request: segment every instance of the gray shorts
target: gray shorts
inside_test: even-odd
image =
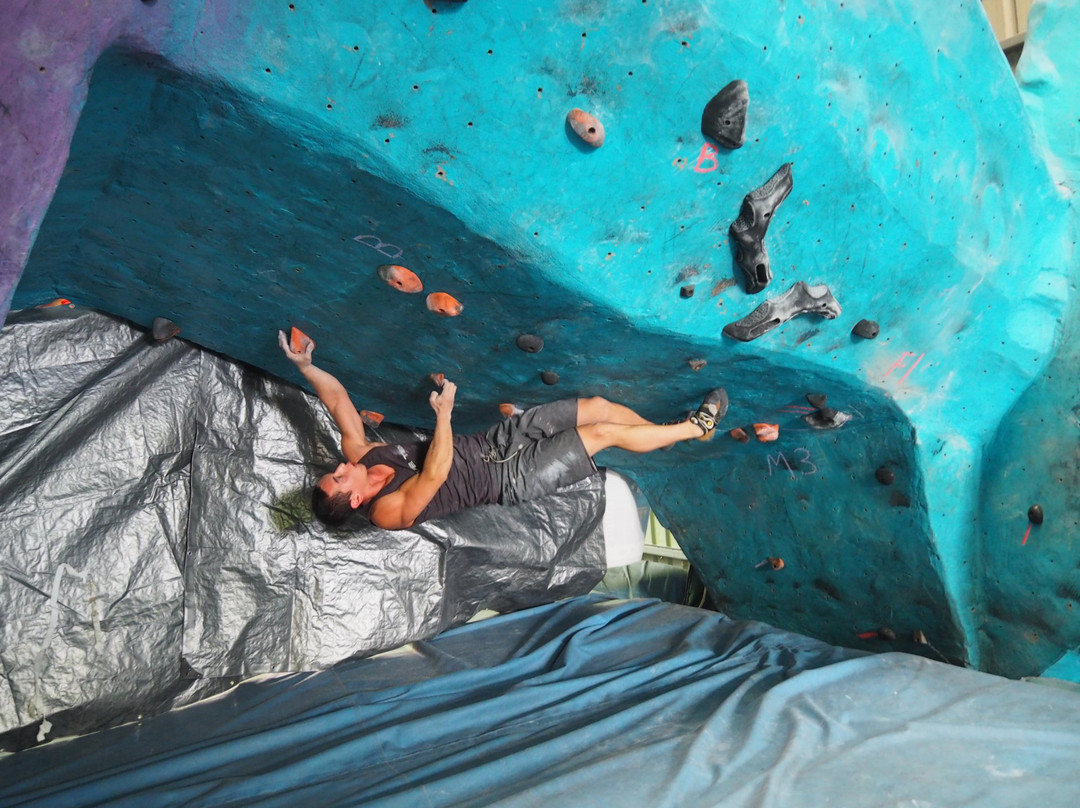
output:
[[[565,399],[535,407],[501,422],[490,428],[484,435],[493,449],[493,461],[500,490],[500,504],[512,504],[527,501],[553,493],[559,488],[579,481],[597,473],[597,467],[586,451],[577,430],[577,399]]]

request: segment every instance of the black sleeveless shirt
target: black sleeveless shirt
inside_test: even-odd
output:
[[[493,465],[483,459],[490,446],[483,434],[470,435],[453,435],[453,462],[447,479],[427,506],[414,521],[414,526],[424,521],[478,505],[498,503],[500,491]],[[359,509],[364,516],[370,519],[370,507],[382,497],[395,492],[406,481],[421,471],[430,443],[389,444],[370,449],[358,462],[370,468],[376,465],[387,465],[395,471],[394,476],[381,491]]]

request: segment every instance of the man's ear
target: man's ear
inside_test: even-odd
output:
[[[350,494],[349,501],[352,509],[355,510],[359,508],[363,501],[363,497],[359,494],[354,492]]]

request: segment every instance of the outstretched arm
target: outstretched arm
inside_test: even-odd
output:
[[[298,369],[305,379],[309,382],[337,425],[342,435],[341,448],[346,459],[350,462],[357,462],[367,447],[367,441],[362,420],[343,385],[331,374],[313,365],[312,356],[315,345],[313,341],[307,339],[304,351],[300,353],[293,352],[284,331],[279,331],[279,344],[286,356]]]
[[[431,392],[430,403],[436,414],[435,431],[420,473],[403,483],[398,490],[377,500],[372,507],[370,514],[371,522],[386,529],[398,529],[410,527],[431,501],[446,480],[453,465],[453,441],[451,418],[457,386],[449,381],[443,381],[441,393]]]

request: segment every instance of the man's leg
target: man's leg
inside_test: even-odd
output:
[[[590,458],[605,448],[618,448],[639,453],[647,453],[670,445],[679,441],[702,437],[714,429],[716,423],[726,415],[728,403],[726,392],[720,387],[708,394],[699,409],[685,422],[661,425],[651,424],[589,423],[578,426],[577,431]]]
[[[639,453],[650,452],[673,444],[677,442],[703,436],[703,431],[689,420],[681,423],[665,425],[648,424],[644,425],[630,425],[606,423],[587,424],[576,427],[587,452],[591,457],[601,450],[608,448],[618,448]]]
[[[628,407],[608,400],[599,396],[578,399],[577,420],[577,426],[589,424],[604,423],[631,425],[649,425],[653,423],[644,418]]]

